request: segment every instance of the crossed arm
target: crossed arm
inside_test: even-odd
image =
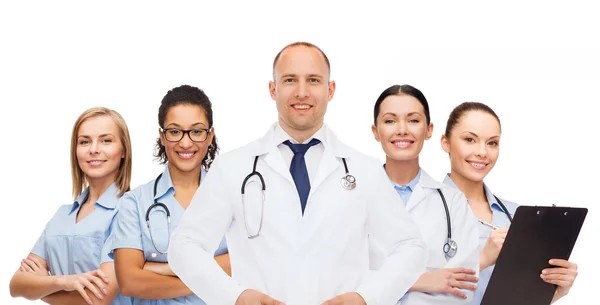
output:
[[[80,274],[70,275],[51,275],[48,270],[48,266],[47,261],[31,252],[28,257],[22,261],[20,268],[16,271],[11,280],[10,285],[10,292],[12,297],[23,297],[29,300],[41,300],[49,304],[55,304],[84,305],[88,304],[99,305],[110,305],[119,291],[115,274],[113,263],[105,263],[101,265],[99,269]]]
[[[146,262],[142,251],[136,249],[126,248],[114,249],[115,264],[117,277],[121,284],[121,291],[123,295],[147,299],[169,299],[192,295],[193,293],[175,274],[171,269],[167,263]],[[226,273],[230,276],[230,270],[229,253],[215,257],[215,259]]]

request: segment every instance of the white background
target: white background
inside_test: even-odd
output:
[[[569,296],[558,304],[598,304],[594,297],[599,269],[596,259],[600,229],[598,211],[598,137],[597,105],[600,100],[600,54],[598,8],[574,2],[526,4],[439,3],[408,4],[395,1],[385,4],[330,4],[306,1],[283,4],[276,1],[244,1],[205,5],[179,1],[157,4],[153,2],[88,4],[81,1],[20,1],[0,4],[0,78],[1,120],[2,200],[0,286],[0,304],[32,304],[24,299],[11,299],[8,284],[21,259],[27,255],[45,225],[58,206],[72,202],[69,160],[70,132],[75,119],[83,110],[100,104],[119,111],[127,121],[133,141],[133,188],[155,177],[162,169],[151,157],[158,128],[157,113],[161,99],[168,90],[185,83],[203,88],[214,103],[215,127],[223,153],[262,136],[277,117],[274,103],[267,94],[273,57],[285,45],[301,39],[315,43],[328,54],[338,89],[325,118],[340,138],[363,152],[383,158],[384,154],[370,132],[373,105],[380,92],[392,84],[410,84],[422,90],[429,101],[435,126],[433,138],[427,142],[421,156],[421,166],[439,180],[449,169],[448,158],[440,148],[439,139],[451,108],[465,101],[481,101],[495,109],[502,122],[501,158],[486,181],[498,196],[526,205],[566,205],[589,208],[589,213],[571,258],[580,265],[580,274]]]

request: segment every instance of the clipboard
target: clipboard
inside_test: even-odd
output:
[[[550,304],[557,286],[543,281],[540,276],[542,270],[551,267],[548,263],[549,259],[556,258],[568,260],[575,244],[588,211],[587,208],[557,207],[519,206],[516,211],[481,303],[481,305],[546,305]]]

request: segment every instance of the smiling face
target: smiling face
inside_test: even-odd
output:
[[[414,97],[406,94],[390,95],[383,100],[380,106],[377,118],[377,124],[372,126],[372,131],[376,140],[380,142],[388,158],[398,161],[409,161],[417,158],[422,149],[425,140],[430,139],[433,129],[433,124],[428,124],[423,105]]]
[[[110,117],[106,115],[101,115],[86,119],[80,126],[77,132],[77,136],[76,153],[78,165],[90,183],[105,179],[114,180],[121,164],[121,160],[125,157],[123,146],[120,139],[118,127]]]
[[[451,176],[459,175],[458,179],[463,179],[474,182],[482,182],[485,177],[493,168],[499,156],[499,147],[501,132],[500,125],[496,117],[489,113],[479,110],[471,110],[464,113],[459,119],[450,132],[450,136],[442,136],[442,147],[450,155],[451,165]]]
[[[276,102],[279,118],[279,123],[284,130],[293,137],[308,137],[313,134],[322,126],[328,103],[333,97],[335,89],[335,83],[329,80],[329,68],[322,54],[315,48],[304,46],[294,46],[286,49],[282,52],[274,68],[274,81],[269,83],[270,95]]]
[[[205,129],[209,129],[209,123],[203,108],[197,105],[187,104],[184,103],[173,106],[167,111],[164,123],[163,129],[165,129],[165,133],[170,133],[175,136],[183,130],[192,130],[188,133],[184,134],[180,141],[167,141],[163,132],[159,129],[159,134],[161,143],[165,148],[165,152],[169,161],[169,168],[172,173],[176,171],[183,172],[187,172],[195,170],[199,170],[203,159],[207,153],[210,144],[214,135],[213,128],[203,142],[195,142],[189,137],[196,138]]]

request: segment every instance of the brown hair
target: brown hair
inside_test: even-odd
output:
[[[488,113],[494,117],[495,117],[500,126],[500,122],[499,118],[493,110],[488,106],[482,103],[476,102],[464,102],[453,109],[449,116],[446,126],[445,133],[445,137],[449,138],[452,130],[458,123],[461,118],[468,112],[473,111],[482,111]]]
[[[72,191],[75,200],[80,195],[89,184],[85,175],[79,166],[76,152],[77,148],[78,131],[82,123],[91,118],[99,116],[107,116],[111,118],[119,130],[119,136],[123,149],[124,158],[122,159],[115,182],[119,192],[118,196],[122,196],[126,192],[130,190],[130,185],[132,169],[132,147],[128,128],[122,116],[116,111],[103,107],[94,107],[85,111],[79,116],[74,125],[72,130],[70,156],[72,182]]]

